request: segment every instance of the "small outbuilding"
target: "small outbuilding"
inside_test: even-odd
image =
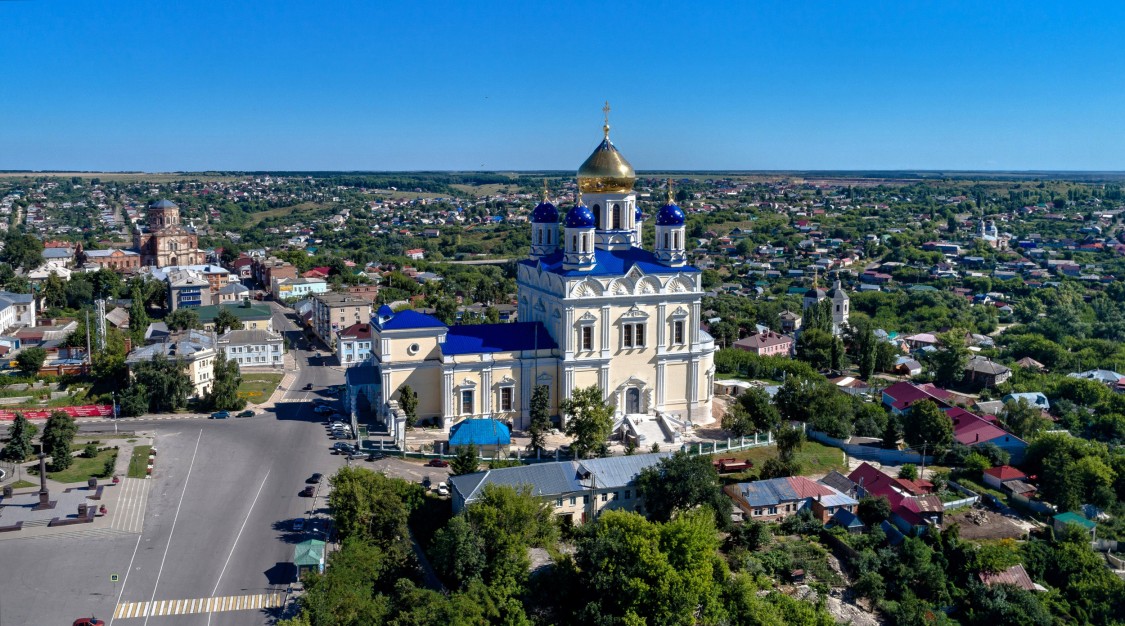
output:
[[[324,573],[325,564],[325,541],[314,539],[309,539],[299,543],[295,546],[293,561],[297,571],[297,579],[310,572]]]
[[[481,456],[488,457],[504,456],[508,454],[511,442],[510,430],[508,426],[497,420],[488,418],[466,419],[452,426],[450,433],[449,445],[451,453],[456,453],[458,449],[470,445],[474,445]]]

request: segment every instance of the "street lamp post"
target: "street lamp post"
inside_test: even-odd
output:
[[[115,391],[111,392],[113,411],[113,418],[115,430],[116,435],[118,431],[118,422],[117,424],[118,416],[118,412],[116,402],[116,395]]]

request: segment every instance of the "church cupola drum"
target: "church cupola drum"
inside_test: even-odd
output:
[[[601,250],[626,250],[642,243],[638,240],[636,195],[633,189],[636,179],[635,170],[613,144],[609,136],[610,127],[608,121],[609,106],[607,102],[603,110],[605,121],[603,128],[603,140],[579,168],[577,174],[578,185],[594,218],[595,226],[595,247]]]

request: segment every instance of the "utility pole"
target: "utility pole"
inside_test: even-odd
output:
[[[88,366],[92,364],[92,356],[90,332],[90,327],[89,312],[87,309],[85,318],[86,326],[86,346],[87,350],[86,355],[86,361]]]
[[[98,299],[95,303],[96,304],[97,324],[96,328],[97,332],[97,345],[100,351],[106,351],[107,335],[105,312],[106,301],[103,299]]]

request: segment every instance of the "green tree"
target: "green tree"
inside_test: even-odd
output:
[[[551,427],[549,416],[549,385],[537,385],[533,393],[530,404],[530,423],[528,431],[530,439],[529,450],[535,451],[542,450],[545,446],[547,434]]]
[[[943,450],[953,442],[953,426],[952,421],[932,400],[923,400],[912,405],[909,414],[904,421],[903,435],[906,443],[915,449],[921,449],[925,444],[927,451]]]
[[[929,355],[927,360],[933,375],[935,383],[941,386],[951,386],[959,383],[964,379],[966,366],[968,361],[968,350],[965,344],[965,331],[961,329],[955,329],[937,336],[942,347]]]
[[[455,455],[450,462],[450,470],[451,475],[456,476],[478,472],[480,462],[477,447],[473,444],[460,447]]]
[[[403,385],[399,391],[399,406],[406,417],[406,424],[408,428],[413,428],[417,420],[417,416],[418,398],[417,394],[410,385]]]
[[[179,308],[165,317],[164,322],[171,331],[197,330],[204,328],[197,310],[190,308]]]
[[[897,348],[889,342],[882,341],[877,343],[876,351],[875,370],[881,372],[890,372],[894,366],[896,361],[900,354]]]
[[[214,319],[214,329],[216,333],[220,335],[224,334],[230,330],[239,330],[243,329],[243,321],[226,307],[220,307]]]
[[[8,441],[0,451],[0,459],[11,462],[23,462],[32,454],[32,442],[38,430],[21,412],[16,412],[12,423],[8,429]]]
[[[677,513],[700,507],[707,507],[714,513],[716,526],[722,528],[729,527],[732,507],[731,500],[723,493],[718,474],[707,456],[690,454],[680,451],[669,457],[661,459],[657,465],[643,469],[636,479],[637,492],[644,502],[644,506],[649,518],[655,521],[668,521]]]
[[[749,417],[749,421],[752,426],[753,430],[748,432],[738,433],[731,432],[736,436],[740,436],[754,432],[768,432],[776,429],[781,421],[781,414],[773,404],[769,395],[763,388],[753,387],[738,397],[738,405],[744,409]]]
[[[898,475],[899,478],[910,480],[916,480],[918,477],[918,469],[916,465],[908,463],[901,466]]]
[[[867,381],[876,370],[878,352],[878,340],[874,333],[873,326],[869,320],[862,318],[853,323],[849,328],[849,333],[859,372],[859,377]]]
[[[890,518],[892,512],[890,504],[888,500],[885,496],[872,497],[868,496],[861,499],[857,508],[857,515],[864,524],[870,528],[877,526],[881,522]]]
[[[0,265],[5,263],[15,269],[27,272],[38,268],[43,262],[43,243],[35,236],[23,233],[14,228],[9,230],[4,238],[4,245],[0,250]]]
[[[832,364],[834,347],[837,340],[830,332],[816,328],[802,329],[796,344],[796,358],[806,362],[818,370],[831,368]]]
[[[194,392],[194,386],[186,371],[186,366],[181,360],[168,358],[158,355],[150,361],[140,362],[131,365],[132,383],[123,396],[122,407],[130,411],[127,415],[140,415],[130,412],[141,407],[141,398],[147,400],[147,412],[158,413],[167,413],[186,406],[187,400]],[[139,387],[138,391],[131,390],[134,386]]]
[[[553,546],[558,530],[550,509],[526,487],[516,488],[508,486],[486,485],[478,498],[468,505],[462,513],[484,550],[482,577],[483,581],[506,597],[518,596],[527,579],[529,568],[528,548],[534,546]]]
[[[1041,410],[1032,405],[1025,398],[1020,398],[1016,401],[1010,401],[1006,402],[1000,416],[1001,421],[1010,432],[1023,439],[1028,440],[1032,439],[1049,425],[1049,421],[1042,417]]]
[[[613,408],[605,402],[601,388],[595,385],[573,390],[571,399],[563,400],[560,404],[560,410],[566,417],[565,433],[573,438],[572,449],[577,458],[586,458],[590,453],[604,450],[613,425]]]
[[[242,380],[239,365],[236,361],[227,359],[221,350],[213,362],[213,382],[211,388],[204,397],[204,403],[211,411],[229,411],[240,410],[246,406],[246,399],[239,396],[238,390]]]
[[[408,558],[409,548],[407,520],[414,501],[424,499],[424,491],[421,486],[394,479],[365,468],[352,466],[342,468],[328,480],[332,487],[328,500],[334,516],[337,532],[341,539],[355,538],[372,542],[390,553],[394,552],[393,562],[404,562]]]
[[[74,420],[65,412],[56,410],[51,413],[45,425],[41,441],[43,448],[43,452],[51,457],[51,465],[52,471],[59,471],[67,469],[72,464],[71,451],[71,445],[77,430],[77,426]]]
[[[47,353],[45,349],[38,347],[25,348],[17,355],[16,360],[17,369],[23,374],[27,376],[33,376],[37,375],[47,358]]]
[[[40,292],[45,306],[49,308],[60,308],[67,306],[66,288],[66,284],[55,272],[51,272],[43,284]]]
[[[144,345],[144,339],[150,320],[147,311],[145,296],[145,281],[141,278],[131,281],[130,296],[131,300],[129,312],[130,320],[128,324],[133,347]]]
[[[429,553],[431,562],[444,581],[453,589],[466,589],[473,580],[482,578],[485,567],[485,547],[480,537],[474,530],[464,515],[453,516],[446,526],[435,534],[433,545]]]

